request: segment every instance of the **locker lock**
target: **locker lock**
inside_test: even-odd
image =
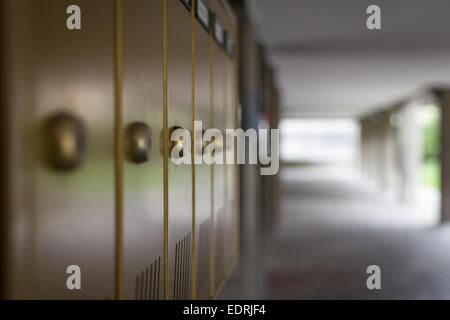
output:
[[[68,113],[60,112],[49,117],[44,124],[44,145],[45,143],[44,153],[47,163],[52,167],[59,170],[67,170],[74,169],[81,165],[84,158],[86,145],[85,140],[85,129],[82,121],[78,118]]]
[[[177,145],[180,149],[178,156],[182,158],[184,154],[183,150],[184,142],[182,137],[179,137],[179,139],[174,141],[171,140],[172,135],[175,131],[179,129],[184,129],[180,126],[173,126],[168,129],[168,139],[167,148],[168,156],[171,157],[172,151]],[[165,148],[164,141],[164,131],[162,130],[160,134],[160,149],[161,155],[164,155],[164,146]]]
[[[172,135],[175,130],[182,129],[182,127],[178,126],[174,126],[169,129],[169,151],[169,157],[171,156],[173,149],[177,146],[181,148],[183,148],[184,142],[183,143],[183,139],[181,136],[178,140],[172,141],[171,138]],[[184,155],[183,149],[181,149],[180,148],[179,157],[183,157]]]
[[[128,125],[126,129],[126,154],[127,158],[130,162],[137,163],[142,163],[146,162],[150,159],[152,146],[152,135],[151,128],[146,123],[140,122],[133,122]]]
[[[201,138],[201,153],[198,155],[203,155],[206,148],[208,144],[203,138],[205,134],[206,131],[203,128]]]

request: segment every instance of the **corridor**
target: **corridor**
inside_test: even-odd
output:
[[[282,187],[282,208],[275,232],[273,245],[267,257],[267,298],[272,299],[449,299],[450,273],[450,240],[448,226],[436,227],[438,208],[438,193],[425,187],[421,192],[421,200],[410,203],[401,203],[395,196],[371,187],[356,173],[348,169],[331,168],[320,166],[312,167],[284,167],[281,173]],[[381,267],[381,290],[368,290],[366,286],[366,269],[371,263]]]
[[[0,0],[0,154],[0,299],[112,300],[317,299],[450,299],[450,83],[450,0],[338,0],[94,0]],[[370,286],[372,277],[377,280],[376,288]]]

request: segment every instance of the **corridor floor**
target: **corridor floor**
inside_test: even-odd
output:
[[[282,206],[272,244],[266,257],[266,290],[268,299],[450,299],[450,226],[437,227],[438,193],[428,189],[420,190],[421,200],[408,203],[400,202],[398,198],[370,187],[357,175],[348,170],[322,167],[286,167],[281,171],[282,187]],[[373,264],[381,267],[381,290],[368,290],[366,286],[366,268]]]

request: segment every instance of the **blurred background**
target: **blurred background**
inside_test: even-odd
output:
[[[240,97],[242,127],[249,128],[268,124],[281,130],[280,152],[282,165],[278,176],[262,178],[255,169],[248,166],[241,168],[241,262],[222,294],[221,298],[308,299],[450,299],[450,229],[445,222],[450,219],[449,202],[450,173],[448,116],[450,79],[450,21],[446,15],[450,10],[450,2],[443,0],[358,1],[296,0],[249,0],[231,2],[237,14],[240,28]],[[381,30],[370,30],[366,27],[367,9],[372,3],[381,7]],[[381,267],[381,290],[369,290],[366,285],[368,266],[373,264]]]
[[[0,298],[15,299],[392,299],[450,299],[450,129],[450,0],[187,0],[0,0],[0,135]],[[260,175],[261,165],[175,165],[169,161],[169,132],[178,128],[193,128],[193,120],[202,120],[205,128],[280,129],[280,172],[276,175]],[[82,289],[69,289],[67,267],[75,265],[83,272]],[[381,267],[381,290],[368,290],[368,266]],[[366,13],[370,5],[379,6],[380,29],[368,29],[367,20],[375,13]],[[75,3],[82,11],[80,29],[70,29],[71,10]]]

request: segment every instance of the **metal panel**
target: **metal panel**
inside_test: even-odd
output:
[[[213,265],[214,279],[214,285],[216,291],[222,283],[225,277],[225,238],[226,234],[225,227],[226,220],[225,195],[225,188],[227,181],[225,165],[213,165],[213,179],[214,186],[213,199],[214,247],[214,261]],[[217,40],[217,37],[213,37],[212,51],[213,67],[213,121],[212,126],[223,131],[225,127],[225,97],[226,69],[225,65],[226,57],[226,53]],[[211,1],[211,7],[218,19],[223,24],[225,18],[224,14],[223,5],[220,1]],[[214,21],[212,28],[214,34]]]
[[[233,263],[237,264],[239,260],[240,240],[240,223],[239,225],[240,217],[240,185],[239,166],[236,162],[233,167],[234,176],[233,179],[234,196],[233,219]],[[234,128],[240,127],[239,120],[239,113],[238,109],[239,101],[239,74],[238,37],[238,33],[239,27],[235,19],[231,31],[233,42],[233,83],[232,92],[233,122]],[[238,148],[235,146],[235,155]],[[236,155],[234,159],[238,159]]]
[[[114,12],[112,0],[80,0],[76,2],[82,9],[82,30],[70,31],[66,28],[66,9],[74,1],[56,0],[27,1],[23,0],[8,0],[6,5],[11,25],[7,59],[9,66],[7,79],[10,84],[7,106],[11,111],[11,139],[15,146],[11,153],[12,172],[10,189],[12,205],[7,227],[10,233],[7,251],[7,270],[8,280],[6,296],[12,298],[104,299],[114,297],[114,227],[115,223],[114,206],[114,85]],[[42,126],[51,116],[62,111],[78,119],[83,128],[85,139],[85,155],[80,167],[65,170],[53,168],[40,157],[45,140],[40,139]],[[81,269],[81,290],[68,290],[66,286],[66,268],[70,265],[78,265]]]
[[[226,172],[225,199],[226,224],[225,229],[225,248],[226,252],[225,257],[225,264],[226,272],[228,272],[233,265],[234,259],[234,246],[236,227],[235,218],[235,201],[236,197],[235,190],[237,186],[235,179],[235,165],[226,165],[225,168]],[[232,129],[236,128],[235,119],[235,76],[234,61],[232,57],[228,54],[225,59],[225,84],[224,88],[225,92],[225,110],[224,119],[226,128]],[[233,21],[230,12],[226,11],[226,18],[225,23],[227,34],[227,44],[230,40],[233,44],[232,38],[232,34],[234,27]],[[226,152],[233,152],[233,150],[229,150]]]
[[[196,299],[207,299],[211,297],[210,292],[210,256],[211,206],[211,168],[208,164],[195,165],[195,218],[196,270]],[[210,39],[210,35],[203,26],[200,21],[196,20],[195,25],[195,112],[194,118],[198,121],[202,121],[203,130],[210,128],[211,122],[211,85]]]
[[[192,212],[192,170],[191,165],[183,164],[177,166],[172,163],[169,154],[168,167],[168,248],[168,298],[173,299],[187,299],[191,297],[191,278]],[[191,14],[181,0],[167,0],[167,95],[168,129],[178,127],[187,129],[192,133],[192,67]]]
[[[164,295],[164,197],[163,158],[160,147],[160,138],[163,128],[163,0],[128,0],[123,2],[123,116],[125,133],[132,129],[134,125],[138,124],[142,127],[148,126],[150,134],[150,153],[148,159],[143,158],[141,162],[126,157],[124,165],[124,299],[162,299]],[[139,141],[133,141],[133,136],[126,134],[124,144],[130,146]],[[137,136],[136,139],[146,138]]]
[[[7,230],[8,219],[7,217],[10,209],[10,197],[9,192],[7,192],[9,185],[9,158],[10,148],[8,140],[9,130],[9,110],[7,110],[7,90],[5,86],[5,59],[6,49],[0,50],[0,137],[0,299],[5,299],[5,279],[7,275],[5,273],[5,265]],[[9,45],[7,42],[5,26],[7,25],[7,21],[3,15],[6,9],[4,3],[0,1],[0,42],[2,46]]]

